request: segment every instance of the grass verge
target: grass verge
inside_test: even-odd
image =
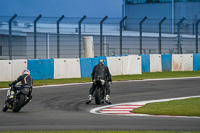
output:
[[[188,77],[199,77],[200,75],[200,71],[185,71],[183,72],[158,72],[148,73],[144,73],[140,75],[128,75],[112,76],[113,81],[120,81],[135,80],[152,79],[167,78],[171,78]],[[67,79],[54,79],[38,80],[34,80],[34,86],[49,85],[61,84],[72,83],[80,83],[91,82],[91,78],[69,78]],[[12,81],[8,81],[10,82],[0,82],[0,88],[7,88],[9,83]]]
[[[14,132],[10,131],[8,132],[0,132],[3,133],[200,133],[200,131],[12,131]]]
[[[159,115],[164,115],[181,116],[200,116],[200,98],[191,98],[187,99],[179,100],[175,100],[164,102],[159,102],[146,104],[145,106],[138,108],[132,111],[134,113],[144,114]]]

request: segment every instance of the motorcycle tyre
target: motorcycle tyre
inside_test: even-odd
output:
[[[13,112],[19,112],[22,107],[23,107],[25,100],[25,96],[22,94],[20,94],[19,98],[20,96],[20,98],[18,102],[17,101],[17,105],[13,105],[13,110],[12,108]]]
[[[98,104],[96,105],[101,104],[101,98],[100,93],[101,89],[100,88],[96,88],[95,91],[95,103]]]
[[[3,112],[6,112],[8,109],[6,105],[4,105],[2,109]]]

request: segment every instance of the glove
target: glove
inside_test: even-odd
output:
[[[9,83],[10,88],[12,85],[12,83]]]
[[[112,79],[110,77],[109,81],[112,82]]]

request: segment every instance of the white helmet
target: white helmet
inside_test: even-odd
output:
[[[24,70],[22,73],[22,74],[26,74],[30,75],[30,71],[27,69],[28,70]]]

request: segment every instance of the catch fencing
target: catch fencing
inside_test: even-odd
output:
[[[128,55],[133,54],[137,55],[152,54],[189,54],[198,53],[199,51],[198,45],[200,36],[198,34],[199,24],[200,20],[197,20],[182,18],[175,20],[175,28],[173,32],[171,29],[172,20],[164,17],[160,19],[154,19],[145,17],[143,18],[130,18],[126,17],[122,18],[110,18],[106,16],[102,18],[90,18],[86,16],[74,18],[65,17],[63,14],[61,17],[47,17],[40,15],[37,17],[29,17],[19,16],[15,15],[6,17],[2,16],[0,18],[0,59],[39,59],[62,58],[80,58],[84,57],[82,38],[84,36],[93,36],[95,56],[105,56]]]

